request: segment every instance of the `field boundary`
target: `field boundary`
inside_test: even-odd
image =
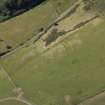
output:
[[[14,82],[8,73],[0,63],[0,67],[1,69],[5,74],[10,83],[15,87],[13,88],[17,88],[16,84]]]
[[[18,92],[18,95],[16,97],[8,97],[8,98],[3,98],[3,99],[0,99],[0,103],[1,101],[16,100],[27,104],[27,105],[35,105],[28,102],[27,99],[23,96],[23,94],[21,94],[21,92],[18,92],[17,90],[22,88],[21,87],[17,87],[14,81],[13,81],[10,75],[8,74],[8,72],[5,70],[5,68],[2,66],[2,64],[0,64],[1,69],[5,74],[10,83],[13,85],[14,88],[13,88],[13,92],[14,90]],[[12,91],[12,90],[11,90]],[[23,92],[23,91],[22,92]]]

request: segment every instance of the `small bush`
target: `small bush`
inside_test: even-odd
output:
[[[13,48],[11,47],[13,46],[8,45],[6,46],[8,50]]]
[[[59,37],[65,34],[65,31],[58,32],[58,29],[56,28],[55,27],[45,40],[46,44],[44,45],[47,46],[53,42]]]

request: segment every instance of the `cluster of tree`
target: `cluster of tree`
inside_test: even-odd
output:
[[[16,15],[17,15],[25,11],[30,9],[35,6],[36,6],[45,1],[47,0],[6,0],[5,3],[4,2],[2,6],[0,6],[0,19],[3,18],[10,16],[10,17]]]
[[[55,28],[53,29],[52,29],[51,33],[49,33],[48,37],[44,40],[45,42],[45,46],[47,46],[51,44],[52,42],[56,41],[59,37],[64,35],[65,33],[64,29],[63,31],[59,31],[57,30],[59,29]]]
[[[20,9],[29,8],[35,5],[37,5],[45,0],[8,0],[6,3],[6,7],[11,10],[16,10]]]
[[[89,10],[92,9],[97,11],[97,12],[102,14],[103,16],[105,13],[105,0],[81,0],[83,1],[85,5],[84,8],[85,10]]]
[[[28,9],[32,8],[32,7],[37,5],[46,0],[8,0],[5,4],[6,7],[10,12],[12,14],[17,11],[24,9]]]

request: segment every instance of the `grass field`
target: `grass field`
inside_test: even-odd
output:
[[[40,54],[37,50],[34,44],[29,47],[24,48],[11,55],[5,58],[1,59],[1,63],[18,86],[21,87],[24,92],[24,96],[33,102],[39,105],[63,105],[76,104],[86,99],[91,96],[93,96],[98,93],[104,90],[105,88],[105,81],[104,83],[105,75],[105,65],[104,67],[105,62],[104,57],[105,59],[105,49],[104,45],[105,45],[104,37],[105,37],[103,33],[104,33],[105,20],[99,18],[89,23],[82,28],[75,32],[71,34],[66,38],[48,51],[48,52]]]
[[[59,22],[57,26],[54,26],[35,43],[34,44],[34,39],[23,47],[17,50],[11,54],[0,59],[0,65],[1,63],[0,72],[0,99],[11,97],[16,97],[20,99],[20,101],[12,100],[0,101],[0,105],[32,105],[23,103],[24,99],[29,101],[33,105],[105,105],[105,93],[102,92],[105,91],[105,31],[105,18],[98,17],[72,32],[70,31],[59,38],[50,45],[46,47],[44,40],[53,29],[57,27],[58,31],[65,31],[72,30],[72,28],[94,16],[94,11],[88,12],[84,12],[82,8],[82,2],[78,9],[71,15]],[[45,26],[50,22],[56,18],[64,10],[61,10],[62,6],[60,7],[54,4],[52,5],[53,1],[50,1],[22,15],[12,19],[4,23],[0,24],[0,30],[1,37],[6,40],[0,45],[4,44],[4,46],[8,44],[15,46],[24,41],[32,35],[32,32],[36,30],[40,27]],[[24,94],[20,96],[21,90],[17,96],[17,89],[21,89]],[[66,4],[65,4],[63,9],[68,7],[70,0],[67,0]],[[40,14],[45,11],[45,15],[40,15],[35,11],[40,11]],[[10,80],[11,79],[17,87],[14,87]],[[40,18],[42,18],[41,21],[36,22]],[[59,1],[56,0],[57,4],[59,4]],[[62,4],[65,0],[61,0]],[[2,46],[1,49],[5,49]],[[75,2],[75,0],[70,3]],[[33,21],[35,19],[35,24]],[[23,31],[19,29],[25,30]],[[9,80],[8,75],[10,78]]]

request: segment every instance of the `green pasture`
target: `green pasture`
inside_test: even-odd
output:
[[[105,28],[105,22],[104,20],[100,21],[97,19],[84,26],[85,27],[71,34],[61,42],[58,44],[53,48],[47,52],[45,53],[39,54],[36,49],[33,45],[30,47],[24,48],[9,56],[1,60],[1,62],[4,67],[10,75],[15,82],[23,89],[25,93],[25,97],[26,97],[30,100],[39,105],[68,105],[74,103],[76,104],[86,99],[91,96],[93,96],[98,93],[104,90],[105,90],[105,81],[104,83],[105,77],[105,47],[105,43],[104,39],[105,37],[104,32],[105,34],[104,26]],[[65,97],[69,96],[69,100],[67,103]]]

